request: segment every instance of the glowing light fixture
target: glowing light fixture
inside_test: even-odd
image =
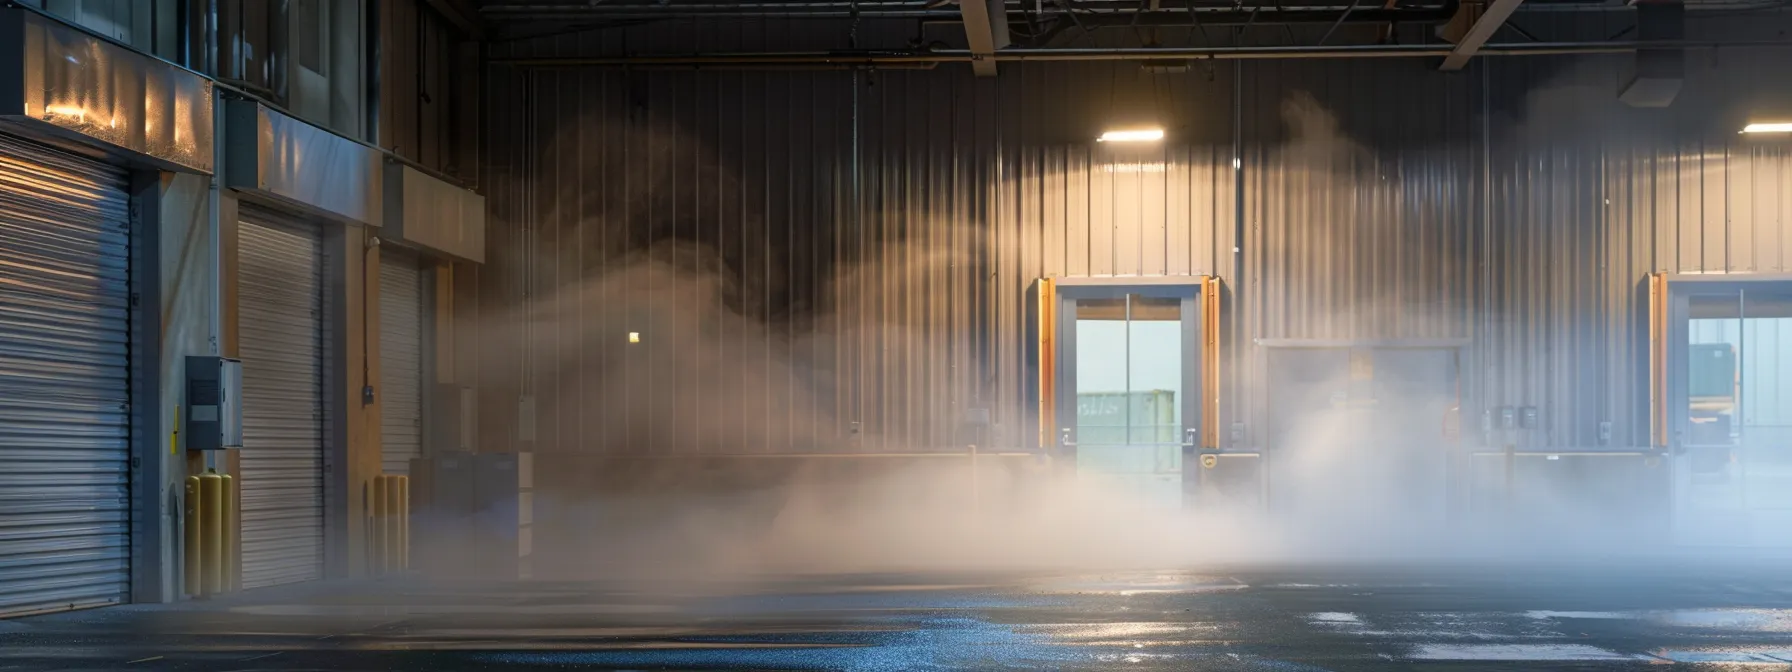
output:
[[[1162,129],[1133,129],[1131,130],[1117,130],[1104,132],[1098,139],[1099,142],[1150,142],[1163,140],[1165,134]]]
[[[628,343],[640,343],[640,336],[639,332],[628,332]]]
[[[1753,133],[1792,133],[1792,122],[1759,122],[1757,123],[1749,123],[1741,132],[1746,134]]]

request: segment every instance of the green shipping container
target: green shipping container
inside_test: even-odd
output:
[[[1723,343],[1691,345],[1690,354],[1690,396],[1696,398],[1729,398],[1735,395],[1736,367],[1736,354],[1732,345]]]

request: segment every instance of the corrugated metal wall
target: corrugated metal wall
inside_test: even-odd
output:
[[[721,248],[749,316],[805,338],[770,340],[762,352],[727,354],[789,378],[731,410],[756,421],[738,450],[781,453],[805,433],[804,450],[923,450],[955,445],[961,409],[992,408],[998,446],[1026,443],[1027,287],[1038,276],[1219,274],[1227,284],[1228,385],[1222,405],[1256,442],[1263,414],[1239,412],[1262,398],[1255,338],[1465,339],[1465,427],[1482,405],[1539,405],[1545,424],[1528,445],[1595,446],[1600,421],[1612,421],[1614,447],[1647,441],[1641,281],[1648,271],[1783,271],[1792,151],[1735,135],[1733,94],[1788,75],[1699,61],[1676,109],[1628,110],[1613,99],[1624,57],[1483,60],[1463,74],[1440,74],[1424,60],[1220,62],[1177,76],[1151,76],[1126,63],[1004,64],[998,80],[974,80],[965,68],[865,72],[689,72],[490,67],[487,132],[494,259],[478,281],[487,315],[602,271],[619,250],[669,236]],[[499,400],[532,393],[550,410],[556,399],[602,397],[572,366],[540,358],[473,363]],[[1173,142],[1131,156],[1088,141],[1105,125],[1128,121],[1167,120]],[[494,47],[492,57],[568,55],[614,47],[601,41],[545,40]],[[544,442],[566,445],[605,425],[587,415],[543,413]],[[518,423],[501,402],[481,420],[490,440],[509,441]],[[676,436],[615,442],[626,450],[697,450]],[[819,413],[789,412],[810,391]],[[831,294],[820,283],[845,274],[849,282]]]

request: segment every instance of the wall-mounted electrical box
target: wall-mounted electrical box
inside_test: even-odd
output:
[[[183,432],[188,450],[218,450],[242,447],[241,361],[215,356],[188,356],[186,362],[186,400]]]
[[[1522,427],[1526,429],[1534,429],[1538,428],[1540,424],[1538,407],[1532,406],[1527,406],[1520,409],[1520,422]]]

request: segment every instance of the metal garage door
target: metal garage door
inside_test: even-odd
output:
[[[0,617],[124,602],[129,589],[128,423],[129,381],[128,199],[124,173],[105,165],[0,135]]]
[[[240,230],[239,275],[240,354],[243,364],[243,447],[241,455],[242,583],[245,589],[321,578],[323,565],[325,432],[323,393],[324,332],[321,233],[315,226],[245,205]]]
[[[419,456],[421,451],[422,378],[424,314],[421,261],[416,255],[405,250],[387,246],[380,251],[379,304],[380,389],[383,472],[389,474],[408,474],[410,460]]]

